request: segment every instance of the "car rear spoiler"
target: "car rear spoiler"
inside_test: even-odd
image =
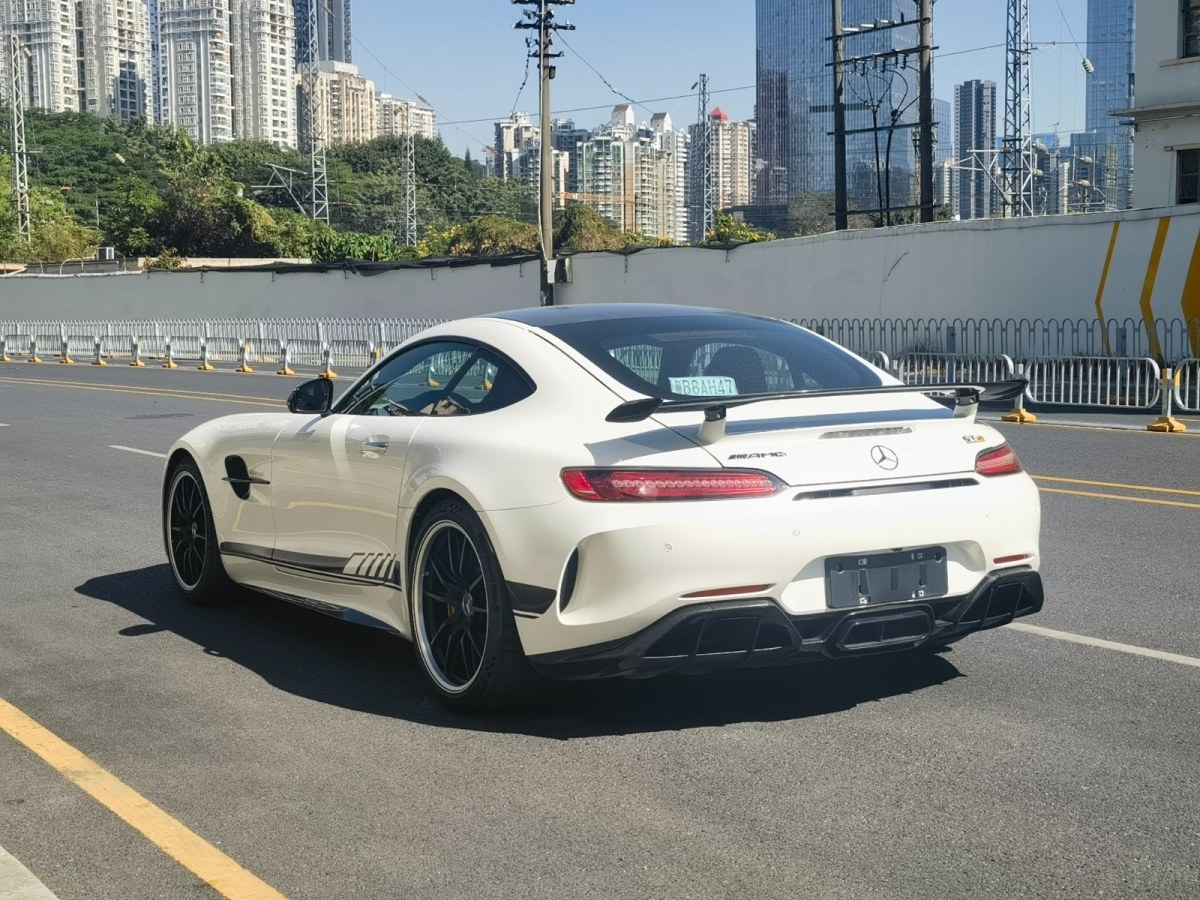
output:
[[[697,411],[705,414],[700,436],[703,443],[710,443],[722,437],[728,409],[758,403],[779,400],[912,393],[923,394],[953,409],[955,417],[965,417],[972,414],[979,403],[1011,400],[1021,395],[1027,387],[1028,379],[1022,377],[1009,380],[972,385],[953,384],[891,385],[830,389],[804,390],[740,395],[728,398],[667,399],[648,397],[627,401],[614,408],[606,417],[606,422],[629,423],[643,421],[656,413]]]

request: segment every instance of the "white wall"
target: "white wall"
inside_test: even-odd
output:
[[[498,266],[485,264],[457,267],[399,269],[364,276],[342,271],[300,273],[184,271],[137,274],[0,277],[0,320],[35,319],[276,318],[338,317],[398,318],[453,318],[506,309],[527,307],[539,303],[540,271],[536,262]]]
[[[728,251],[694,248],[651,249],[630,255],[580,254],[571,259],[571,284],[558,287],[558,302],[670,302],[742,309],[787,318],[961,317],[965,318],[1097,318],[1097,294],[1114,229],[1117,237],[1100,306],[1105,318],[1142,318],[1141,298],[1160,221],[1170,219],[1150,300],[1155,317],[1182,318],[1185,281],[1193,259],[1200,259],[1200,207],[1186,206],[1169,209],[1017,220],[989,220],[845,232],[744,246]]]
[[[1196,206],[1021,220],[988,220],[848,232],[738,247],[730,251],[693,248],[654,249],[626,256],[606,253],[580,254],[570,260],[572,284],[556,286],[558,303],[652,301],[736,308],[788,318],[1097,318],[1097,292],[1114,232],[1113,256],[1099,308],[1105,318],[1142,318],[1141,299],[1160,226],[1166,230],[1149,300],[1154,317],[1200,316],[1200,207]],[[539,264],[531,262],[517,265],[396,270],[368,276],[348,273],[180,272],[99,276],[0,276],[0,320],[363,317],[451,318],[538,304]]]

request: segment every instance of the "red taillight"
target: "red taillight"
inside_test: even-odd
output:
[[[976,459],[975,470],[978,474],[988,477],[1015,473],[1022,471],[1022,467],[1015,453],[1008,445],[1004,444],[998,447],[983,451],[978,454]]]
[[[644,501],[764,497],[776,494],[784,485],[766,472],[729,470],[659,470],[583,469],[567,469],[562,472],[562,479],[569,491],[579,499],[597,501]]]

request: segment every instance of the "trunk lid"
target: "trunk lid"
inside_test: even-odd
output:
[[[653,417],[662,424],[699,444],[725,467],[767,470],[792,486],[888,481],[973,472],[978,452],[1003,441],[971,417],[955,418],[949,409],[920,395],[873,395],[769,401],[728,409],[724,436],[708,444],[700,439],[701,412],[659,413]]]

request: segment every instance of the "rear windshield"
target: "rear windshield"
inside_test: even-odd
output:
[[[542,326],[623,384],[646,395],[667,399],[731,396],[789,391],[881,386],[879,374],[857,357],[799,327],[776,320],[734,315],[684,315],[618,318]]]

